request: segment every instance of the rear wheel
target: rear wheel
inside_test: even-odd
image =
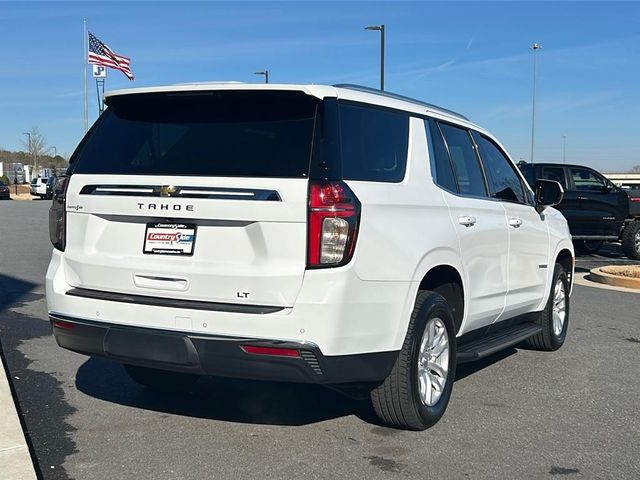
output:
[[[198,375],[189,374],[130,365],[124,365],[127,374],[137,383],[153,391],[164,392],[180,392],[188,390],[198,379]]]
[[[640,260],[640,220],[635,220],[627,225],[622,232],[621,239],[623,251],[628,258],[635,260]]]
[[[566,338],[569,319],[570,304],[569,297],[569,286],[567,274],[564,268],[561,264],[557,263],[555,265],[552,285],[549,298],[545,309],[540,313],[536,322],[542,327],[542,331],[527,340],[528,345],[534,349],[546,351],[553,351],[559,349],[563,344]]]
[[[420,291],[417,297],[404,343],[392,371],[382,384],[371,392],[372,404],[379,419],[387,426],[414,430],[423,430],[435,424],[444,414],[452,392],[456,365],[456,341],[453,317],[450,307],[444,298],[438,294],[430,291]]]

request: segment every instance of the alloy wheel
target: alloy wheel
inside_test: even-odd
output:
[[[436,404],[442,395],[448,380],[449,348],[449,342],[447,330],[444,322],[439,318],[435,317],[427,321],[421,341],[418,356],[418,369],[419,395],[423,404],[430,407]]]

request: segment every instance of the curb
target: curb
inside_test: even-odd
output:
[[[37,479],[29,448],[24,435],[16,407],[14,403],[8,378],[8,372],[2,355],[0,355],[0,397],[0,462],[2,472],[1,476],[3,480],[33,480]]]
[[[635,278],[609,274],[602,271],[602,267],[598,267],[590,270],[589,279],[595,282],[601,283],[617,287],[622,287],[632,289],[640,290],[640,278]]]
[[[636,294],[640,294],[640,290],[622,287],[613,286],[593,281],[589,278],[589,273],[576,272],[574,276],[574,284],[588,287],[620,292]]]

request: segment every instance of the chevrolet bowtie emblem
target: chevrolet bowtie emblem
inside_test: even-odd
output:
[[[164,197],[168,197],[173,195],[174,194],[178,191],[178,188],[172,185],[168,185],[170,186],[161,186],[160,191],[160,196]]]

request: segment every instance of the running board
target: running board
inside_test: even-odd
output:
[[[527,322],[515,325],[467,342],[462,342],[457,349],[457,363],[464,363],[478,360],[504,349],[517,344],[538,333],[542,330],[540,326],[532,322]]]

